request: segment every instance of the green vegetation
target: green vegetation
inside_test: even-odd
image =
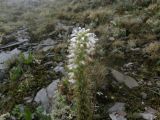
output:
[[[37,119],[42,120],[51,120],[51,118],[49,114],[45,114],[43,109],[40,105],[38,108],[37,106],[35,113],[33,113],[36,117]]]
[[[134,119],[133,113],[138,112],[144,112],[145,107],[152,107],[159,112],[160,104],[159,100],[160,96],[159,80],[160,70],[160,33],[160,4],[159,0],[78,0],[58,0],[54,3],[50,2],[46,2],[30,8],[17,6],[10,6],[10,9],[4,7],[0,7],[0,13],[4,13],[0,17],[0,44],[1,42],[1,36],[3,36],[10,33],[19,27],[24,25],[28,27],[32,38],[32,42],[39,41],[50,38],[61,42],[49,53],[54,53],[54,57],[49,57],[45,54],[37,52],[35,53],[29,52],[29,55],[21,54],[18,60],[17,60],[12,63],[8,73],[10,81],[5,84],[0,84],[0,92],[6,96],[5,100],[0,100],[0,114],[5,113],[11,110],[16,118],[30,120],[31,114],[36,114],[38,120],[50,120],[50,116],[45,116],[42,109],[36,109],[37,105],[27,105],[32,107],[23,111],[22,113],[13,106],[24,102],[23,99],[34,94],[40,89],[47,86],[53,79],[57,79],[62,77],[48,69],[54,69],[45,66],[47,62],[53,62],[53,67],[55,67],[59,62],[63,62],[67,63],[66,55],[68,54],[67,48],[68,44],[66,41],[71,33],[70,28],[81,27],[90,28],[92,32],[96,34],[99,39],[96,48],[95,53],[89,61],[89,65],[81,65],[77,71],[73,71],[76,75],[77,82],[75,86],[69,82],[67,77],[61,81],[58,87],[58,91],[55,95],[55,100],[53,104],[53,112],[51,116],[53,120],[74,120],[77,118],[80,120],[91,120],[93,115],[94,120],[107,120],[109,119],[107,111],[110,106],[116,102],[122,102],[126,103],[126,107],[127,119],[132,120]],[[137,88],[131,89],[128,88],[123,84],[116,82],[110,72],[110,68],[115,69],[123,73],[136,79],[139,85]],[[78,57],[83,59],[83,49],[81,49]],[[143,99],[141,93],[145,92],[147,95],[146,99]],[[93,113],[93,105],[98,106]],[[160,120],[160,116],[158,113],[156,120]],[[96,85],[91,82],[92,81],[96,82]]]
[[[51,113],[52,120],[58,120],[63,119],[70,120],[75,119],[76,114],[75,109],[75,105],[69,105],[67,101],[66,96],[61,94],[59,91],[56,91],[56,93],[54,97],[55,99],[55,105],[54,103],[52,114]]]
[[[26,120],[32,120],[34,117],[34,119],[43,120],[51,120],[50,116],[43,113],[43,108],[41,107],[37,107],[35,111],[34,112],[33,114],[31,110],[31,109],[26,106],[20,105],[16,105],[11,112],[11,115],[15,117],[16,117],[17,120],[23,120],[21,119]]]
[[[18,63],[17,64],[17,66],[15,66],[12,68],[11,69],[9,73],[10,77],[10,79],[14,81],[19,79],[22,75],[24,70],[23,69],[23,65],[29,65],[33,63],[33,56],[31,52],[28,52],[30,53],[26,56],[22,53],[20,54],[18,60],[14,62]]]
[[[14,67],[11,69],[9,75],[10,73],[10,79],[13,81],[17,80],[21,77],[22,73],[22,68],[19,66],[15,67]]]
[[[23,106],[19,105],[16,105],[13,109],[11,113],[12,115],[16,116],[17,119],[22,119],[25,113],[23,109],[22,111],[21,108]]]
[[[25,108],[25,120],[32,120],[32,115],[29,108]]]
[[[24,64],[29,65],[33,63],[33,55],[30,51],[29,54],[25,56],[25,54],[21,53],[19,56],[19,63],[20,63]]]
[[[91,80],[97,80],[97,91],[102,89],[102,86],[106,85],[110,89],[105,88],[109,91],[104,91],[103,94],[108,98],[96,98],[96,103],[100,106],[96,115],[100,114],[101,118],[97,117],[97,119],[109,119],[105,112],[108,104],[113,103],[119,100],[129,104],[129,107],[127,107],[127,112],[133,113],[136,111],[142,111],[141,99],[138,91],[145,91],[147,94],[151,89],[158,90],[154,88],[155,84],[153,80],[152,86],[142,85],[139,88],[132,90],[128,93],[128,89],[124,85],[121,89],[120,84],[116,85],[113,84],[113,79],[107,71],[107,68],[113,68],[118,70],[122,69],[124,64],[129,63],[135,63],[139,67],[132,71],[137,73],[133,74],[131,70],[128,74],[136,78],[139,83],[142,78],[145,82],[149,82],[154,77],[159,75],[159,66],[157,66],[157,61],[159,61],[159,31],[158,33],[159,25],[159,18],[160,6],[159,1],[142,0],[140,1],[133,0],[125,1],[113,1],[107,2],[103,0],[99,0],[93,1],[86,0],[84,1],[75,1],[65,5],[56,15],[58,19],[67,21],[69,24],[76,23],[80,26],[84,26],[87,28],[91,28],[92,31],[96,33],[99,39],[97,52],[95,56],[94,61],[98,61],[98,63],[94,63],[88,72],[85,73],[89,76],[92,70]],[[156,109],[160,105],[158,101],[158,92],[150,92],[148,95],[148,97],[153,99],[146,100],[148,106],[151,106]],[[67,83],[61,88],[66,89]],[[129,120],[134,116],[128,116]],[[128,96],[122,96],[122,94],[126,94]],[[137,105],[135,107],[135,101]]]

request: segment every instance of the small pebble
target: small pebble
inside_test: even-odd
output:
[[[143,92],[141,93],[142,99],[146,99],[147,98],[147,94]]]

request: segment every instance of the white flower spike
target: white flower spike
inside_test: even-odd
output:
[[[82,65],[86,65],[85,61],[89,58],[89,56],[94,54],[95,48],[96,45],[95,45],[98,40],[96,37],[97,36],[93,33],[89,33],[90,30],[88,29],[83,28],[79,27],[78,28],[74,28],[72,33],[71,36],[72,37],[69,41],[70,44],[68,48],[69,55],[67,56],[68,60],[68,66],[67,64],[68,70],[70,70],[72,71],[68,73],[69,80],[68,81],[73,84],[76,79],[76,76],[74,71],[78,70],[78,67]]]

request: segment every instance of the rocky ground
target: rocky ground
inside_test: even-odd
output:
[[[119,1],[119,2],[108,0],[91,0],[79,1],[71,0],[65,4],[60,7],[53,12],[54,18],[53,22],[45,25],[45,30],[40,31],[37,33],[31,26],[32,30],[27,26],[22,26],[9,33],[5,34],[1,39],[0,52],[0,114],[8,112],[11,112],[12,119],[22,119],[26,108],[29,108],[33,113],[34,119],[38,119],[39,111],[39,106],[41,106],[46,113],[50,112],[52,108],[54,92],[57,88],[57,84],[66,73],[65,69],[65,65],[67,50],[67,40],[69,37],[73,28],[79,26],[91,29],[99,38],[95,58],[95,63],[91,68],[93,79],[97,81],[95,96],[96,96],[95,107],[95,113],[94,120],[159,120],[160,118],[160,46],[160,6],[159,1],[141,1],[132,3],[131,1]],[[43,116],[42,120],[44,119],[48,120],[50,118]]]
[[[42,105],[43,109],[47,112],[51,111],[52,106],[51,104],[53,100],[52,98],[54,94],[55,89],[57,89],[57,84],[59,80],[65,74],[64,65],[66,45],[61,39],[57,37],[57,40],[53,40],[53,39],[49,37],[39,42],[35,42],[33,43],[27,28],[26,27],[19,28],[12,33],[5,36],[3,36],[0,48],[1,49],[0,56],[0,83],[1,81],[0,88],[0,112],[1,114],[11,110],[18,106],[19,110],[19,104],[21,109],[24,109],[26,105],[32,107],[34,112],[37,105]],[[18,119],[22,119],[17,116],[18,111],[13,118],[18,117]],[[57,29],[63,28],[57,24]],[[71,27],[67,27],[68,30]],[[20,72],[18,71],[20,67]]]

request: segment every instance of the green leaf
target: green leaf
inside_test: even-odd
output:
[[[26,107],[25,110],[25,117],[24,115],[25,119],[26,120],[32,120],[32,114],[29,108]]]

